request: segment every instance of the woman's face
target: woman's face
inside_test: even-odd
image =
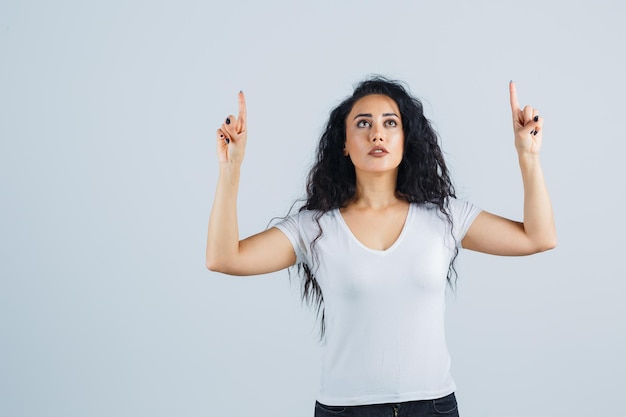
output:
[[[356,101],[346,120],[346,139],[344,151],[344,155],[349,156],[355,167],[356,172],[365,172],[380,173],[397,170],[403,156],[404,138],[403,128],[399,109],[395,101],[386,95],[374,94],[363,97]]]

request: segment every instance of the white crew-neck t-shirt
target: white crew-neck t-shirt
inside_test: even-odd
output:
[[[290,216],[275,226],[287,236],[293,245],[298,263],[303,262],[313,267],[314,275],[323,293],[326,327],[326,342],[323,353],[321,385],[317,400],[325,405],[356,405],[411,401],[443,397],[455,391],[456,387],[450,373],[450,358],[445,340],[444,319],[446,278],[451,258],[480,209],[468,202],[450,198],[449,207],[454,226],[451,234],[449,223],[435,204],[411,204],[401,234],[391,247],[383,251],[367,248],[355,237],[337,209],[324,213],[319,220],[323,233],[315,245],[316,261],[310,245],[320,232],[311,211],[303,211]]]

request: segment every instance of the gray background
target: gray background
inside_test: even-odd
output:
[[[330,109],[368,74],[379,73],[408,82],[440,134],[459,194],[495,213],[519,219],[522,213],[522,191],[510,123],[507,81],[516,80],[522,105],[533,104],[545,118],[543,161],[558,223],[559,245],[554,251],[526,258],[499,258],[464,251],[459,258],[459,290],[448,302],[447,331],[462,416],[579,416],[621,414],[626,362],[623,243],[624,163],[624,6],[615,1],[558,1],[267,2],[145,1],[2,1],[0,9],[0,416],[311,416],[319,381],[320,350],[312,311],[300,305],[296,280],[290,285],[286,271],[261,277],[236,278],[209,272],[203,267],[206,227],[217,177],[214,132],[227,114],[236,112],[236,93],[242,88],[248,96],[249,144],[241,181],[239,208],[241,236],[261,231],[272,217],[285,215],[292,201],[301,195],[317,138]]]

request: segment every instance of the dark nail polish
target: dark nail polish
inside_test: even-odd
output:
[[[535,130],[533,134],[533,135],[537,135],[538,132]]]
[[[536,115],[533,120],[536,122],[538,121],[539,117],[540,116]]]
[[[222,134],[220,134],[220,138],[223,138],[225,136]]]
[[[226,145],[227,144],[229,144],[230,140],[227,138],[225,138]]]
[[[225,120],[226,124],[230,124],[230,118],[226,118],[226,122]]]
[[[530,131],[530,135],[532,135],[536,132],[533,130],[532,130]]]

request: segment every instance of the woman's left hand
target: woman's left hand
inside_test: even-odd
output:
[[[522,110],[519,105],[515,84],[512,80],[509,85],[511,110],[512,110],[513,126],[515,137],[515,145],[518,152],[519,156],[529,155],[530,156],[538,156],[540,152],[542,141],[542,132],[543,118],[538,115],[538,110],[530,106],[525,106]]]
[[[510,85],[510,99],[515,137],[515,145],[517,150],[524,191],[524,223],[511,220],[483,211],[474,220],[462,241],[462,247],[468,249],[490,254],[514,256],[527,255],[555,248],[557,240],[554,219],[550,200],[545,183],[539,158],[542,142],[542,128],[543,120],[538,114],[537,110],[529,106],[520,110],[515,85],[512,81]]]

